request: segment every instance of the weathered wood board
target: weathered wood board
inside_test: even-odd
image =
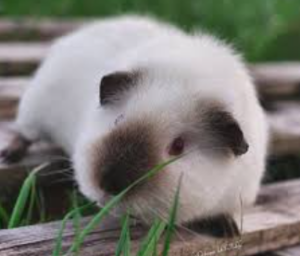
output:
[[[270,253],[267,255],[265,256],[299,256],[300,254],[300,246],[296,246],[294,247],[288,248],[278,251]]]
[[[259,63],[250,67],[252,73],[255,81],[258,87],[260,93],[267,98],[267,100],[296,98],[296,97],[300,98],[300,63],[294,62],[282,62],[278,63]]]
[[[12,78],[1,78],[0,81],[0,119],[10,119],[14,117],[17,111],[17,106],[20,98],[24,92],[29,82],[27,78],[23,77],[14,77]]]
[[[37,43],[32,43],[28,44],[24,43],[0,43],[0,76],[6,75],[4,76],[22,75],[31,74],[36,69],[40,62],[45,56],[48,51],[49,47],[48,43],[43,44]]]
[[[236,237],[232,239],[218,239],[190,232],[184,229],[179,229],[176,234],[176,237],[171,248],[170,255],[175,256],[214,255],[230,256],[233,255],[250,255],[278,249],[294,245],[300,243],[300,180],[296,180],[287,182],[264,186],[261,191],[257,204],[252,208],[244,211],[243,222],[243,229],[241,237]],[[52,223],[0,231],[0,255],[15,256],[38,255],[51,255],[60,223],[56,222]],[[99,226],[86,240],[80,255],[90,256],[104,256],[114,255],[115,251],[115,245],[120,233],[116,220],[103,226]],[[145,229],[138,225],[132,228],[133,250],[138,247],[138,242],[145,233]],[[69,247],[74,237],[72,226],[69,224],[64,234],[63,247],[65,249]],[[82,226],[86,225],[88,219],[83,219]]]
[[[289,154],[300,155],[300,109],[300,102],[291,102],[287,103],[277,103],[277,111],[268,113],[268,118],[270,126],[270,130],[272,134],[272,143],[270,149],[272,154],[277,155]]]
[[[71,19],[66,20],[36,19],[21,18],[15,19],[5,19],[1,18],[0,21],[0,41],[32,41],[37,40],[42,41],[46,41],[62,35],[71,31],[89,21],[85,20],[69,20]]]

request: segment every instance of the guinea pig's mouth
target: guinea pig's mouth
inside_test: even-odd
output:
[[[104,194],[100,197],[99,198],[96,202],[97,206],[101,208],[105,207],[106,204],[111,200],[112,200],[113,196],[105,193],[102,193]]]
[[[117,197],[122,194],[124,190],[116,194],[113,193],[113,194],[101,189],[101,194],[96,201],[97,206],[102,208],[106,206],[110,201],[116,197]],[[138,187],[134,187],[123,194],[116,206],[120,208],[121,206],[124,207],[124,205],[129,206],[131,201],[134,200],[135,194],[135,190],[140,189],[138,185],[136,186]]]
[[[98,207],[103,208],[108,205],[111,201],[117,197],[119,197],[119,199],[117,203],[114,208],[118,208],[118,211],[124,212],[130,209],[134,216],[134,211],[131,209],[136,205],[137,201],[139,201],[143,199],[148,198],[148,193],[154,189],[155,191],[157,180],[155,180],[155,177],[151,177],[151,180],[149,180],[142,182],[130,187],[130,190],[128,186],[123,190],[115,194],[116,193],[111,193],[105,190],[100,188],[99,194],[98,192],[98,197],[95,201]]]
[[[109,211],[109,215],[115,216],[116,217],[120,217],[126,212],[129,210],[131,217],[136,217],[136,216],[132,210],[132,200],[125,194],[115,206]],[[102,209],[106,207],[116,196],[109,194],[105,193],[95,202],[98,207]]]
[[[135,199],[138,195],[139,192],[144,190],[143,185],[146,185],[142,183],[143,184],[138,184],[132,187],[128,190],[126,191],[127,188],[117,193],[111,193],[101,189],[101,195],[96,202],[96,204],[100,207],[104,207],[108,202],[114,198],[120,196],[125,190],[126,192],[121,197],[119,201],[119,204],[125,205],[129,205],[131,201]]]

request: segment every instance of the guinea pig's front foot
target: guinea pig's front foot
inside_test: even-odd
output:
[[[230,238],[241,235],[240,230],[234,218],[229,215],[223,214],[202,220],[194,221],[187,224],[187,227],[192,230],[200,234],[206,234],[211,235],[215,237],[226,238]]]
[[[28,140],[18,133],[17,133],[15,134],[14,134],[11,140],[7,146],[3,149],[0,150],[0,161],[3,162],[8,163],[12,163],[17,162],[23,159],[26,154],[28,149],[32,142]]]

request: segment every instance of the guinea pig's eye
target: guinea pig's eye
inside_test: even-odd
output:
[[[172,143],[169,149],[169,155],[177,156],[183,153],[184,149],[185,143],[182,137],[179,137],[175,139]]]

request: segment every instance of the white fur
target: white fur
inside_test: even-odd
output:
[[[48,138],[63,147],[73,160],[77,179],[83,193],[93,200],[100,201],[104,193],[97,187],[90,172],[91,156],[87,153],[92,142],[110,132],[114,125],[114,121],[121,114],[125,115],[123,121],[146,118],[154,121],[161,132],[160,140],[163,146],[168,144],[177,131],[188,126],[193,99],[215,99],[223,103],[239,123],[250,146],[249,151],[244,155],[224,161],[213,160],[193,151],[167,168],[160,185],[155,192],[144,193],[128,203],[138,215],[153,217],[153,208],[159,214],[166,217],[173,198],[180,174],[184,173],[180,196],[181,202],[177,221],[181,222],[220,213],[227,212],[235,214],[239,212],[241,200],[244,207],[252,203],[255,199],[264,170],[267,144],[267,127],[265,118],[259,103],[251,80],[241,60],[230,47],[210,36],[199,33],[189,35],[176,28],[150,19],[138,17],[122,17],[100,21],[58,40],[51,49],[46,59],[34,78],[29,88],[22,99],[16,125],[23,135],[30,139]],[[146,70],[143,86],[138,86],[135,92],[129,95],[115,107],[108,110],[99,106],[98,94],[101,77],[114,71],[125,71],[134,69]],[[166,157],[162,152],[162,160]]]

